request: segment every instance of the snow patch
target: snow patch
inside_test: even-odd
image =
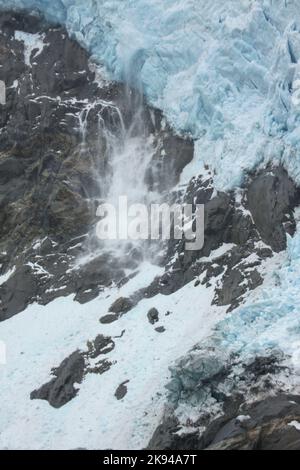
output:
[[[24,49],[25,63],[27,66],[31,66],[31,61],[39,55],[43,50],[45,46],[44,40],[45,38],[45,34],[33,34],[27,33],[20,31],[15,31],[15,39],[24,43]],[[33,51],[34,55],[32,56]]]
[[[15,267],[13,268],[6,273],[0,276],[0,286],[6,283],[9,279],[14,273],[15,271]]]
[[[138,449],[146,446],[162,415],[167,393],[165,387],[170,378],[169,366],[177,356],[185,354],[197,341],[211,332],[213,327],[225,314],[225,309],[211,306],[214,291],[201,286],[196,289],[193,282],[171,296],[158,295],[151,299],[144,299],[131,311],[111,325],[100,325],[99,318],[107,313],[110,306],[117,298],[130,296],[137,289],[147,286],[160,269],[145,263],[138,275],[120,289],[106,289],[96,300],[84,305],[73,302],[72,297],[58,299],[46,306],[32,305],[24,312],[0,325],[0,336],[7,344],[7,365],[0,369],[1,384],[0,395],[2,406],[0,418],[1,447],[12,449],[72,449],[76,448],[101,449]],[[87,341],[95,338],[99,334],[112,337],[116,344],[115,349],[106,357],[113,364],[110,370],[102,375],[88,374],[81,385],[78,396],[60,410],[52,409],[46,401],[30,401],[30,392],[49,381],[51,368],[57,366],[68,356],[77,349],[85,350]],[[128,380],[128,392],[123,400],[117,401],[114,395],[119,385]],[[159,310],[159,323],[154,327],[148,322],[147,313],[152,307]],[[161,335],[154,329],[162,325],[166,331]],[[14,389],[14,401],[6,400]]]
[[[296,430],[300,431],[300,422],[296,421],[293,421],[289,423],[288,426],[291,426],[295,428]]]

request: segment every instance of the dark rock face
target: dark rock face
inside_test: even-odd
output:
[[[135,106],[139,106],[146,136],[152,135],[157,151],[157,163],[161,160],[160,151],[164,153],[164,161],[168,168],[169,179],[165,191],[178,181],[181,168],[192,159],[194,142],[174,135],[169,127],[162,125],[163,116],[158,110],[150,109],[139,94],[132,90],[129,95],[124,85],[103,81],[99,84],[88,53],[69,37],[63,28],[45,23],[42,18],[21,13],[0,13],[0,80],[5,81],[7,92],[6,106],[0,105],[0,276],[15,265],[15,272],[11,279],[0,287],[0,322],[22,311],[32,302],[46,304],[58,297],[74,294],[76,302],[85,303],[96,298],[103,288],[128,281],[123,268],[135,269],[141,260],[131,253],[123,260],[115,259],[107,254],[103,254],[73,270],[79,257],[98,248],[93,236],[98,201],[104,197],[106,185],[105,180],[111,174],[106,131],[118,136],[123,125],[128,128],[132,126]],[[37,48],[27,49],[25,32],[30,38],[35,34],[38,41]],[[149,186],[162,187],[161,183],[152,178]],[[99,127],[99,118],[104,125]]]
[[[162,327],[158,327],[154,330],[158,333],[160,333],[160,334],[165,332],[166,331],[165,327],[161,326]]]
[[[133,306],[133,304],[131,300],[127,298],[118,298],[110,308],[109,311],[111,312],[119,315],[124,314],[131,310]]]
[[[245,273],[238,269],[227,269],[227,270],[223,278],[222,288],[216,290],[216,294],[215,301],[216,305],[223,306],[230,305],[229,311],[232,310],[238,306],[243,295],[249,290],[253,290],[263,283],[263,279],[257,270],[250,271],[249,273]]]
[[[0,312],[2,313],[1,318],[3,320],[10,318],[12,312],[16,314],[23,311],[26,308],[29,296],[30,297],[35,299],[38,291],[37,281],[34,275],[34,272],[30,266],[21,266],[10,278],[7,282],[4,287],[0,287],[1,298],[0,299]]]
[[[119,319],[119,315],[117,314],[109,314],[107,315],[106,315],[101,318],[100,319],[100,323],[105,324],[109,324],[113,323]]]
[[[44,385],[39,389],[31,393],[31,399],[47,400],[52,407],[59,408],[63,406],[71,400],[77,395],[77,391],[74,385],[82,382],[84,375],[85,361],[83,357],[79,352],[74,352],[69,358],[65,359],[59,367],[53,371],[54,378],[48,383]]]
[[[192,161],[194,154],[194,145],[192,140],[188,139],[184,140],[177,136],[171,135],[167,127],[166,131],[163,130],[164,138],[157,141],[156,146],[157,150],[152,161],[150,166],[147,171],[146,180],[151,190],[155,190],[161,193],[168,189],[173,188],[179,181],[183,168]]]
[[[272,257],[274,252],[286,249],[286,233],[293,235],[295,230],[294,209],[299,203],[299,190],[282,167],[267,170],[251,175],[245,185],[241,200],[237,200],[232,193],[218,193],[213,196],[213,180],[199,177],[192,180],[185,194],[176,194],[179,202],[205,204],[205,244],[201,251],[185,251],[185,241],[170,241],[165,259],[166,271],[164,275],[154,281],[150,287],[143,291],[142,295],[152,297],[159,293],[166,295],[172,294],[188,283],[196,279],[196,286],[202,284],[197,278],[206,273],[202,282],[209,287],[214,279],[222,275],[215,290],[215,297],[213,303],[219,306],[228,306],[228,311],[232,311],[242,303],[248,292],[255,289],[262,284],[263,278],[260,272],[260,268],[266,259]],[[207,259],[224,244],[230,244],[235,245],[226,252],[211,260]],[[268,243],[269,247],[263,245]],[[258,203],[258,199],[263,202]]]
[[[1,239],[10,234],[14,243],[24,245],[37,235],[48,233],[61,234],[65,237],[75,235],[86,230],[87,225],[91,222],[92,214],[88,200],[84,197],[85,181],[90,171],[86,168],[79,168],[79,155],[75,156],[80,136],[77,116],[80,111],[80,99],[99,93],[94,82],[94,75],[88,68],[88,56],[78,44],[66,37],[65,32],[59,28],[45,28],[38,18],[15,15],[2,14],[0,20],[2,32],[0,36],[1,56],[1,66],[0,79],[6,83],[7,91],[7,103],[1,110],[2,120],[1,125],[2,129],[0,143],[1,154],[0,163],[3,176],[0,191],[2,223],[1,228]],[[23,42],[14,38],[15,31],[25,31],[29,34],[38,33],[43,37],[44,48],[36,58],[33,51],[30,58],[30,64],[25,61],[25,46]],[[73,161],[72,173],[68,176],[68,168]],[[74,228],[74,220],[71,215],[77,218],[78,226]],[[74,191],[75,180],[79,190]]]
[[[88,345],[89,347],[89,357],[93,359],[97,359],[100,355],[107,354],[114,350],[115,346],[115,344],[111,337],[105,337],[102,335],[98,335],[94,341]]]
[[[299,421],[300,415],[300,402],[298,396],[283,396],[271,397],[256,403],[243,410],[245,413],[245,418],[232,417],[232,419],[225,423],[214,437],[212,442],[207,449],[212,450],[300,450],[300,433],[296,426]]]
[[[74,300],[84,303],[96,298],[103,289],[109,286],[114,282],[119,282],[126,278],[125,272],[126,260],[117,267],[115,261],[109,256],[102,255],[85,264],[78,269],[74,269],[78,253],[73,247],[80,245],[79,253],[83,250],[82,239],[74,239],[71,244],[59,245],[47,238],[38,249],[31,248],[24,252],[19,259],[15,271],[4,285],[0,286],[0,320],[5,320],[22,311],[32,302],[37,302],[42,305],[46,305],[58,297],[75,294]]]
[[[263,241],[270,246],[276,252],[283,251],[286,247],[286,231],[293,235],[295,229],[295,225],[293,220],[292,209],[295,204],[299,202],[299,192],[285,170],[281,168],[275,168],[263,171],[250,185],[248,191],[248,202],[254,221]]]
[[[35,301],[46,304],[58,296],[76,293],[77,300],[84,302],[98,295],[102,287],[124,277],[122,269],[116,270],[100,261],[84,267],[79,273],[66,273],[80,253],[79,243],[82,251],[85,241],[79,237],[88,231],[95,218],[95,211],[91,198],[95,192],[100,193],[101,189],[95,179],[91,156],[87,151],[83,156],[81,147],[82,133],[80,126],[80,117],[84,109],[84,100],[111,99],[121,92],[115,85],[108,85],[101,89],[94,80],[96,74],[90,70],[88,54],[74,41],[70,39],[62,28],[46,25],[39,17],[2,13],[0,17],[0,38],[1,58],[0,79],[6,83],[7,93],[7,104],[1,108],[0,165],[0,251],[5,251],[7,255],[1,268],[4,273],[12,264],[16,265],[15,273],[1,288],[0,320],[5,320],[25,309],[28,304]],[[39,54],[34,49],[27,60],[23,41],[15,39],[16,30],[32,34],[39,34],[43,47]],[[37,249],[31,248],[34,239],[42,240]],[[107,115],[108,126],[111,118]],[[94,126],[91,121],[90,130]]]

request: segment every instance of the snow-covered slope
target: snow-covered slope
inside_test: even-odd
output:
[[[50,19],[65,24],[69,32],[91,51],[96,59],[106,67],[113,77],[119,79],[130,78],[134,83],[142,86],[150,102],[161,108],[176,129],[191,132],[194,137],[199,139],[197,150],[200,171],[202,162],[214,166],[217,172],[216,185],[220,188],[228,188],[240,184],[244,170],[250,169],[266,160],[282,160],[296,180],[300,181],[300,169],[297,157],[300,141],[298,126],[300,107],[299,91],[300,17],[299,2],[295,0],[214,0],[209,2],[202,0],[89,0],[0,0],[0,7],[39,8]]]
[[[169,366],[177,355],[183,355],[202,337],[207,336],[218,319],[222,318],[225,308],[214,308],[207,319],[207,312],[213,296],[213,288],[208,291],[203,285],[201,310],[197,301],[200,293],[191,283],[170,298],[160,295],[152,299],[145,300],[119,321],[111,325],[100,325],[99,318],[107,312],[111,302],[121,296],[128,296],[139,288],[147,286],[160,270],[146,263],[136,278],[121,289],[107,290],[94,301],[85,305],[76,304],[71,297],[59,299],[45,307],[34,305],[28,308],[24,313],[0,326],[0,336],[5,339],[7,347],[7,365],[0,370],[0,399],[5,405],[2,409],[0,418],[1,448],[28,449],[74,449],[78,448],[99,449],[136,449],[146,447],[162,415],[166,394],[165,386],[170,379]],[[107,357],[112,364],[111,369],[102,375],[89,374],[80,388],[80,393],[76,399],[59,410],[53,408],[46,402],[30,400],[30,394],[35,387],[47,380],[50,369],[58,364],[77,348],[85,349],[87,341],[99,332],[111,336],[117,346]],[[147,311],[155,306],[160,311],[160,321],[155,327],[165,327],[165,333],[159,333],[148,322]],[[127,381],[128,393],[124,400],[118,401],[114,395],[119,385]],[[186,320],[182,319],[183,312],[187,313]],[[13,396],[14,400],[7,400],[8,396]]]
[[[196,157],[182,172],[182,197],[205,203],[207,212],[206,241],[203,253],[188,254],[172,244],[166,270],[133,259],[133,267],[113,276],[124,264],[108,257],[93,259],[92,253],[86,270],[75,272],[74,263],[87,245],[65,233],[64,221],[69,226],[80,221],[74,212],[76,205],[68,192],[59,193],[59,215],[66,209],[53,231],[41,239],[24,238],[24,246],[19,259],[12,250],[4,256],[5,269],[0,277],[3,312],[0,334],[7,346],[7,365],[1,369],[0,399],[4,405],[0,417],[0,447],[5,448],[139,448],[146,446],[162,415],[165,403],[177,394],[177,414],[181,426],[199,419],[199,392],[203,370],[211,384],[220,371],[228,370],[230,386],[239,388],[247,362],[271,355],[275,362],[274,374],[264,370],[262,378],[274,378],[272,393],[277,391],[277,368],[287,367],[286,390],[298,392],[300,330],[299,323],[300,229],[293,226],[300,218],[292,212],[299,202],[297,188],[284,171],[274,168],[283,162],[293,180],[300,184],[300,161],[297,155],[300,144],[300,10],[297,0],[211,0],[0,0],[0,8],[39,9],[49,20],[63,24],[101,65],[99,74],[141,88],[151,104],[161,109],[177,133],[188,132],[196,141]],[[91,155],[102,158],[101,138],[84,139],[93,114],[86,111],[102,87],[93,80],[86,58],[73,70],[64,69],[56,55],[46,77],[42,73],[45,48],[64,50],[64,31],[47,44],[43,34],[20,31],[14,36],[18,51],[8,68],[10,74],[17,56],[24,74],[22,82],[42,94],[44,82],[52,89],[41,99],[70,106],[69,121],[63,120],[67,134],[86,118],[78,153],[73,149],[68,154],[59,139],[54,145],[59,158],[69,156],[62,183],[80,192],[80,179],[75,170],[76,161],[82,177],[81,162],[94,171],[81,149],[86,146]],[[45,390],[58,371],[52,370],[77,349],[85,360],[84,380],[73,381],[80,390],[55,410]],[[27,134],[37,129],[37,141],[45,134],[45,121],[39,108],[27,103],[28,94],[24,85],[21,96],[26,105],[19,119],[28,125]],[[103,334],[114,342],[114,348],[99,363],[86,352],[88,340]],[[122,179],[127,167],[132,170],[132,153],[140,151],[136,146],[128,149],[124,166],[117,167],[116,196],[121,185],[124,191],[131,180]],[[275,167],[250,175],[244,188],[233,193],[217,193],[238,186],[254,167],[265,168],[270,160]],[[107,82],[104,94],[117,95],[121,107],[125,87]],[[222,373],[216,400],[220,412],[224,395],[234,400],[234,392],[224,388]],[[153,307],[159,311],[159,323],[153,327],[146,314]],[[111,309],[115,302],[124,303],[131,301],[130,310],[116,312]],[[33,199],[43,205],[42,196],[54,191],[47,186]],[[64,247],[51,240],[59,229]],[[178,157],[179,141],[175,141],[169,153]],[[12,160],[11,178],[21,179]],[[285,249],[286,232],[290,233],[287,252],[273,253]],[[143,169],[140,179],[143,191],[147,192]],[[50,159],[46,175],[57,169]],[[87,80],[90,91],[79,100]],[[125,116],[128,120],[135,109],[125,109]],[[119,400],[116,394],[120,386],[125,395]],[[41,77],[38,90],[34,89],[36,76]],[[43,223],[37,218],[33,220],[39,230]],[[163,120],[157,135],[165,133]],[[32,213],[32,202],[29,198],[28,213]],[[41,128],[31,125],[37,118]],[[92,179],[86,178],[85,185],[91,186]],[[259,371],[250,380],[260,379]],[[8,34],[4,40],[15,43]],[[214,411],[208,393],[208,406]],[[110,322],[103,321],[103,316],[110,316]],[[103,111],[92,107],[97,115]],[[82,51],[76,49],[79,60]]]

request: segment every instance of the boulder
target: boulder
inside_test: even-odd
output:
[[[157,309],[155,308],[151,308],[153,309],[150,309],[147,315],[149,322],[149,323],[153,325],[159,321],[159,313]]]
[[[75,387],[75,384],[79,384],[82,382],[84,375],[85,361],[82,353],[76,351],[71,356],[64,360],[58,368],[53,370],[53,374],[55,377],[49,382],[31,393],[30,398],[33,400],[37,399],[48,401],[51,406],[55,408],[60,408],[77,396],[78,391]]]

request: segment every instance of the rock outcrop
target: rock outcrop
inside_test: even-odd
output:
[[[32,302],[47,304],[57,297],[74,294],[76,301],[84,303],[94,299],[104,287],[126,281],[125,268],[135,269],[140,261],[130,252],[121,261],[104,252],[90,261],[78,266],[77,259],[97,250],[97,242],[93,237],[97,206],[104,196],[111,171],[107,138],[108,133],[119,135],[122,129],[133,125],[134,106],[139,106],[140,119],[144,124],[145,136],[152,136],[155,166],[161,164],[161,171],[149,179],[150,167],[145,177],[149,186],[166,190],[178,182],[181,170],[193,158],[193,141],[176,136],[162,121],[162,113],[147,106],[137,91],[127,89],[125,85],[104,81],[90,61],[89,54],[75,41],[68,37],[66,30],[60,26],[47,24],[41,17],[19,13],[0,13],[0,42],[1,56],[0,79],[6,83],[6,105],[1,105],[0,166],[0,275],[14,268],[14,273],[0,288],[0,322],[20,313]],[[167,181],[159,181],[165,174],[169,175]]]
[[[300,450],[299,428],[300,416],[300,401],[299,396],[281,394],[252,403],[242,407],[239,401],[228,403],[226,411],[222,417],[214,421],[200,437],[198,432],[194,432],[190,429],[189,434],[183,435],[178,434],[180,427],[175,418],[168,418],[163,425],[158,428],[149,445],[149,449],[156,450],[207,450],[213,451],[238,450]]]

